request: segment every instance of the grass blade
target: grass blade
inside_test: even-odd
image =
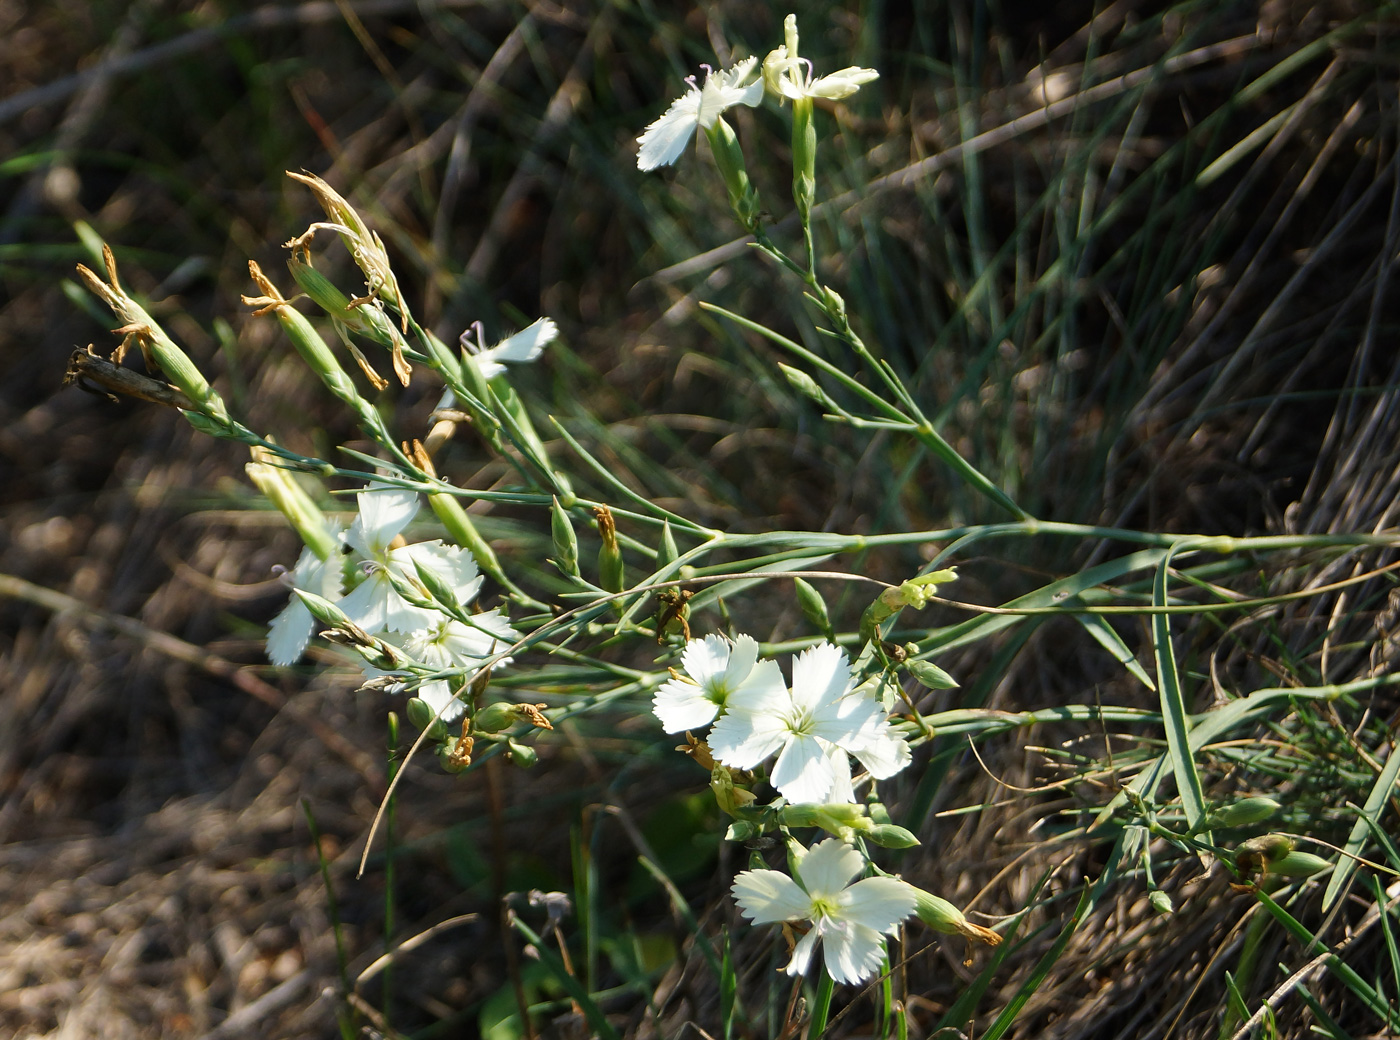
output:
[[[1323,899],[1323,910],[1329,909],[1340,895],[1358,865],[1353,857],[1360,855],[1367,842],[1370,831],[1368,818],[1378,820],[1385,809],[1386,803],[1400,776],[1400,753],[1392,751],[1376,782],[1373,786],[1346,842],[1342,847],[1343,854],[1339,860],[1328,883]]]
[[[1199,775],[1196,769],[1189,739],[1189,722],[1182,696],[1170,632],[1170,616],[1159,612],[1152,617],[1152,634],[1163,719],[1173,769],[1188,826],[1194,830],[1205,812],[1205,800]],[[1168,575],[1172,553],[1170,549],[1163,557],[1157,569],[1153,587],[1153,606],[1164,607],[1168,604]]]

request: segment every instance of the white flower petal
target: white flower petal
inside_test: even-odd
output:
[[[466,706],[463,701],[452,696],[452,690],[448,680],[435,680],[424,684],[413,694],[423,700],[444,723],[454,723],[465,714]]]
[[[301,656],[315,628],[316,621],[302,601],[293,594],[287,606],[270,623],[267,641],[267,654],[272,663],[283,666],[294,664]],[[309,547],[304,547],[289,577],[292,587],[313,593],[333,602],[341,599],[340,559],[337,555],[326,561],[321,560]]]
[[[460,603],[469,604],[479,592],[482,581],[477,565],[470,553],[460,547],[447,545],[439,539],[400,547],[389,551],[386,559],[399,575],[413,581],[418,580],[415,562],[439,575],[444,582],[452,588]]]
[[[805,919],[811,912],[811,898],[788,876],[778,871],[759,869],[744,871],[737,876],[732,886],[732,892],[743,913],[756,924]]]
[[[639,147],[637,162],[639,170],[650,171],[675,162],[698,130],[702,96],[700,88],[692,87],[684,95],[671,104],[662,116],[647,126],[638,141]]]
[[[772,661],[759,661],[739,688],[731,691],[725,706],[730,710],[771,718],[780,729],[786,729],[785,718],[793,712],[792,698],[776,662]]]
[[[693,639],[688,642],[682,652],[682,664],[686,674],[702,686],[709,687],[716,679],[724,677],[731,655],[731,647],[728,640],[721,636],[712,634],[700,639]]]
[[[717,720],[707,739],[713,756],[722,763],[735,768],[750,769],[784,746],[788,734],[781,719],[774,716],[733,710],[732,703],[730,709]]]
[[[878,932],[892,934],[901,922],[914,912],[917,896],[912,886],[899,879],[887,877],[872,877],[858,881],[841,892],[837,898],[848,917]]]
[[[271,621],[266,641],[267,658],[275,665],[288,666],[296,663],[302,655],[315,627],[315,620],[302,601],[294,593],[287,606]]]
[[[678,733],[703,727],[713,721],[718,711],[718,706],[707,697],[703,688],[692,683],[671,679],[658,689],[654,699],[653,712],[662,723],[665,733]]]
[[[817,928],[813,928],[796,943],[790,960],[783,970],[790,976],[804,975],[811,961],[819,935]]]
[[[756,640],[745,634],[740,634],[735,638],[732,648],[729,652],[723,681],[728,689],[732,691],[740,687],[749,676],[757,662],[759,646]]]
[[[792,695],[794,704],[813,710],[837,703],[850,687],[851,679],[849,664],[844,651],[830,643],[823,643],[809,648],[795,658],[793,666]]]
[[[366,556],[375,557],[383,553],[414,517],[419,509],[419,497],[413,490],[378,485],[357,494],[359,513],[347,536],[347,541]]]
[[[696,117],[699,127],[705,129],[712,127],[724,110],[738,104],[744,104],[750,107],[757,105],[763,95],[763,85],[761,80],[745,85],[744,81],[752,74],[757,61],[757,57],[750,57],[721,72],[708,75],[702,91],[701,107]]]
[[[816,79],[807,85],[806,92],[808,96],[832,99],[841,99],[856,93],[861,86],[878,78],[879,74],[876,70],[854,67],[850,67]]]
[[[845,750],[837,745],[829,745],[825,748],[833,781],[832,787],[824,800],[830,803],[851,803],[855,801],[849,758]]]
[[[482,371],[483,378],[490,379],[504,371],[503,363],[521,363],[535,360],[549,343],[557,338],[558,330],[554,320],[547,318],[540,318],[525,329],[507,338],[497,345],[473,355],[468,354]]]
[[[835,838],[828,838],[809,849],[798,864],[798,872],[807,891],[815,898],[831,898],[842,891],[863,868],[864,862],[859,852],[849,845]]]
[[[731,68],[717,73],[707,73],[703,87],[691,86],[687,92],[670,105],[663,115],[647,127],[640,138],[637,165],[640,170],[649,171],[674,162],[682,153],[692,137],[701,129],[710,129],[726,109],[737,104],[753,106],[759,103],[763,94],[762,80],[746,84],[746,80],[752,75],[757,59],[751,56]]]
[[[867,740],[855,746],[847,746],[874,779],[886,779],[901,771],[910,764],[912,757],[908,743],[897,736],[892,727],[885,723],[883,732],[874,739]]]
[[[879,933],[854,922],[847,922],[845,926],[822,937],[826,970],[833,980],[852,984],[861,982],[873,975],[880,968],[884,958],[884,943]]]
[[[824,803],[835,781],[824,749],[815,737],[800,736],[793,734],[780,753],[770,776],[770,781],[786,799],[794,803]]]

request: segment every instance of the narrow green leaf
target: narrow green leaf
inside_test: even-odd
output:
[[[531,944],[539,961],[546,967],[555,980],[580,1007],[596,1035],[609,1040],[620,1040],[619,1036],[585,988],[565,967],[560,959],[537,933],[516,916],[511,917],[511,926]]]
[[[1272,916],[1304,946],[1304,956],[1312,957],[1321,954],[1326,954],[1325,965],[1365,1006],[1384,1021],[1391,1030],[1400,1029],[1400,1014],[1390,1007],[1386,1000],[1351,967],[1267,894],[1262,891],[1256,891],[1256,896]]]
[[[1155,692],[1157,688],[1156,684],[1117,632],[1103,615],[1081,614],[1074,617],[1091,636],[1136,678],[1150,690]]]
[[[1184,813],[1189,827],[1194,830],[1206,811],[1204,795],[1189,739],[1189,722],[1182,696],[1170,633],[1170,615],[1159,613],[1152,616],[1152,634],[1163,719],[1173,768]],[[1153,587],[1153,605],[1161,608],[1168,604],[1167,583],[1172,550],[1168,550],[1158,566]]]
[[[1343,891],[1357,865],[1353,857],[1361,854],[1368,841],[1370,830],[1368,818],[1379,820],[1400,775],[1400,754],[1393,750],[1371,790],[1346,842],[1342,847],[1343,852],[1329,880],[1323,899],[1323,911],[1330,908]]]

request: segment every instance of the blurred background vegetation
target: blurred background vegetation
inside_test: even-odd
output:
[[[111,348],[110,319],[73,285],[86,226],[114,245],[123,273],[252,427],[322,455],[357,434],[274,331],[239,303],[251,257],[281,283],[282,244],[318,215],[284,170],[322,174],[381,231],[418,318],[449,342],[475,319],[493,335],[549,314],[564,335],[516,384],[638,490],[701,522],[735,530],[913,531],[1003,518],[908,445],[830,425],[780,378],[769,346],[697,308],[702,299],[753,316],[827,353],[796,286],[742,246],[704,147],[656,176],[635,171],[635,138],[704,62],[725,64],[778,43],[785,7],[748,3],[342,0],[250,6],[182,0],[0,2],[0,509],[0,1033],[63,1037],[330,1036],[349,1015],[389,1035],[583,1035],[566,998],[503,931],[503,893],[561,889],[577,901],[560,934],[623,1036],[680,1036],[687,1020],[713,1033],[717,1006],[682,913],[636,858],[651,849],[710,935],[730,918],[723,892],[744,855],[714,840],[717,814],[700,772],[659,739],[643,705],[566,726],[532,774],[492,767],[453,778],[417,762],[397,804],[397,855],[354,879],[354,865],[385,782],[385,702],[329,653],[292,675],[265,666],[261,627],[286,598],[270,568],[295,561],[297,540],[242,477],[242,449],[195,435],[175,412],[61,385],[70,351]],[[1395,6],[1356,2],[1174,3],[817,2],[801,5],[804,50],[822,71],[850,64],[879,68],[882,79],[821,119],[819,256],[863,333],[906,378],[949,440],[1041,519],[1223,534],[1380,530],[1394,525],[1400,455],[1392,268],[1400,245]],[[995,918],[1036,902],[1035,927],[966,1009],[956,1002],[980,970],[957,944],[919,941],[900,970],[916,1036],[944,1021],[980,1036],[1050,948],[1103,848],[1062,838],[1080,810],[1112,795],[1111,754],[1141,737],[1045,726],[983,743],[988,772],[952,739],[895,795],[926,814],[905,875]],[[1007,1035],[1045,1037],[1230,1036],[1228,969],[1252,1010],[1302,957],[1282,935],[1252,941],[1249,966],[1237,962],[1249,906],[1219,878],[1192,885],[1160,881],[1187,914],[1154,917],[1140,885],[1105,899],[1054,958]],[[1228,689],[1354,679],[1389,669],[1390,580],[1177,633],[1199,710]],[[1375,774],[1357,765],[1356,739],[1384,743],[1394,698],[1337,709],[1302,707],[1274,725],[1278,752],[1217,769],[1218,790],[1287,794],[1296,827],[1340,839]],[[1157,703],[1071,622],[1059,620],[940,658],[965,684],[937,703],[1020,711],[1068,703]],[[960,598],[996,603],[1097,560],[1092,547],[1041,539],[965,560]],[[743,109],[734,117],[759,187],[781,222],[789,151],[782,119]],[[1282,1013],[1278,1035],[1379,1028],[1325,975]],[[1252,594],[1306,588],[1389,562],[1389,558],[1262,560],[1240,579]],[[510,568],[549,553],[540,516],[487,509],[478,518]],[[776,591],[732,607],[750,632],[778,641],[805,632],[797,607]],[[466,431],[438,459],[441,473],[484,488],[508,475]],[[391,426],[421,436],[438,391],[418,384],[384,394]],[[354,980],[390,945],[442,926],[343,997],[332,917]],[[910,548],[849,564],[881,578],[904,577],[927,555]],[[752,987],[773,971],[768,937],[743,958]],[[859,1000],[832,1027],[843,1036],[870,1030]],[[329,901],[303,803],[314,818],[337,901]],[[340,285],[358,284],[343,252],[326,251]],[[831,589],[833,608],[849,624],[863,604]],[[1141,652],[1145,626],[1122,634]]]

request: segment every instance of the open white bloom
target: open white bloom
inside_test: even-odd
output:
[[[705,65],[706,75],[703,87],[695,85],[694,77],[688,78],[689,90],[670,105],[663,115],[647,127],[639,139],[638,168],[645,172],[675,162],[691,139],[701,130],[710,129],[726,109],[741,104],[753,107],[761,101],[764,91],[762,79],[748,82],[757,63],[757,57],[749,57],[726,70],[716,73]]]
[[[742,690],[764,688],[778,694],[785,691],[781,671],[774,661],[757,661],[758,643],[749,635],[741,635],[732,643],[720,635],[710,635],[700,639],[690,639],[682,653],[683,668],[693,683],[674,678],[662,685],[655,696],[653,709],[667,733],[678,733],[709,724],[725,706],[731,696]]]
[[[271,622],[266,642],[267,656],[272,663],[281,666],[288,666],[299,660],[315,628],[315,620],[302,600],[293,593],[287,605]],[[322,560],[309,548],[304,548],[293,570],[284,577],[291,587],[315,594],[331,601],[337,601],[341,595],[340,559],[334,555],[328,560]]]
[[[813,78],[811,62],[799,56],[797,23],[795,14],[788,14],[784,23],[785,43],[768,54],[763,63],[762,78],[767,91],[785,99],[796,101],[813,98],[842,99],[855,93],[861,85],[877,79],[879,75],[876,70],[857,67],[848,67],[826,76]]]
[[[788,100],[799,100],[805,98],[843,99],[856,93],[861,86],[878,78],[878,71],[866,68],[849,67],[822,77],[813,77],[810,65],[805,59],[789,57],[785,46],[781,45],[764,58],[763,81],[770,92]]]
[[[908,746],[893,729],[880,706],[862,693],[854,692],[849,663],[843,650],[826,642],[806,650],[794,660],[791,690],[771,685],[748,687],[729,696],[726,713],[716,723],[707,740],[715,759],[732,768],[751,769],[772,754],[779,756],[769,776],[773,786],[792,803],[812,803],[849,800],[851,787],[847,752],[855,756],[875,779],[884,779],[903,769],[911,761]]]
[[[504,363],[520,363],[532,361],[539,357],[546,346],[557,338],[559,328],[551,318],[540,318],[525,329],[512,335],[493,347],[482,349],[471,341],[471,329],[461,334],[460,342],[479,369],[483,378],[489,380],[505,371]]]
[[[778,871],[765,869],[744,871],[736,877],[731,889],[744,914],[756,924],[810,921],[811,927],[796,944],[785,970],[788,975],[802,975],[808,968],[818,940],[822,943],[826,972],[836,982],[859,983],[879,970],[884,951],[882,935],[895,933],[900,923],[914,911],[917,900],[916,890],[904,881],[887,877],[873,877],[850,883],[863,867],[862,857],[856,850],[837,839],[827,839],[806,851],[797,862],[797,881]]]
[[[473,615],[471,626],[439,615],[435,624],[415,632],[400,644],[407,655],[422,664],[443,671],[454,669],[475,670],[482,660],[500,652],[519,640],[520,634],[511,627],[505,614],[498,609]],[[471,675],[464,675],[455,679],[437,679],[424,683],[413,692],[448,724],[461,718],[466,708],[465,703],[453,696],[454,692]],[[395,684],[385,688],[388,693],[400,693],[406,684]],[[370,678],[388,674],[366,666],[365,671]],[[509,664],[511,657],[495,662],[494,668]]]
[[[353,622],[372,635],[387,631],[410,633],[432,626],[442,618],[438,612],[408,603],[394,588],[389,573],[413,584],[419,583],[415,561],[438,574],[464,605],[474,598],[482,582],[474,559],[464,550],[436,540],[394,547],[395,540],[416,514],[420,505],[417,494],[411,490],[379,486],[358,494],[359,515],[346,535],[346,542],[364,557],[367,578],[338,604]]]

